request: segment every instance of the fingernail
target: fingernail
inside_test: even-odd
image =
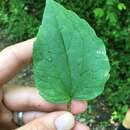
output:
[[[74,117],[71,113],[67,112],[66,113],[58,117],[55,121],[55,125],[57,129],[58,130],[71,130],[73,128],[74,124]]]

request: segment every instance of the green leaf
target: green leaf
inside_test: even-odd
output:
[[[52,0],[47,0],[42,24],[40,27],[37,37],[37,39],[34,45],[33,56],[33,65],[35,81],[36,86],[40,93],[40,95],[48,101],[56,103],[69,103],[72,99],[83,100],[89,100],[94,98],[102,93],[105,84],[108,79],[110,67],[104,44],[103,44],[102,40],[97,37],[94,31],[86,21],[80,18],[73,12],[64,8],[63,6]]]
[[[110,24],[115,26],[117,23],[118,19],[117,15],[113,12],[108,12],[106,19],[108,20]]]
[[[93,11],[96,18],[102,18],[100,17],[104,16],[104,12],[103,9],[99,8],[95,8],[94,11]]]
[[[127,112],[129,108],[128,105],[124,105],[123,107],[122,105],[121,111],[122,113],[126,113]]]
[[[117,1],[113,0],[106,0],[106,4],[108,5],[112,5]]]
[[[123,3],[118,3],[118,5],[117,6],[120,11],[125,10],[126,10],[126,5]]]

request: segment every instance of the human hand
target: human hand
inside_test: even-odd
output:
[[[70,130],[73,126],[73,130],[89,130],[89,128],[83,125],[78,122],[75,123],[73,115],[71,113],[64,111],[68,109],[66,104],[62,105],[58,105],[50,103],[49,103],[39,96],[38,92],[36,88],[24,87],[18,87],[12,86],[14,87],[6,88],[5,87],[4,92],[2,97],[2,89],[0,92],[0,100],[1,102],[3,96],[3,101],[5,105],[6,106],[0,107],[1,111],[0,116],[0,120],[1,124],[7,123],[10,124],[10,129],[14,129],[16,127],[12,121],[13,117],[17,123],[17,121],[16,116],[11,114],[11,111],[15,112],[19,112],[20,111],[24,112],[24,116],[23,119],[25,124],[23,127],[16,129],[19,130],[29,130],[36,129],[40,130],[44,129],[51,130],[63,130]],[[31,63],[32,55],[33,41],[36,39],[32,39],[27,41],[26,41],[7,48],[3,50],[0,54],[0,87],[4,84],[9,80],[25,65]],[[71,107],[71,111],[73,114],[77,114],[82,112],[85,111],[86,107],[86,102],[72,101]],[[0,128],[2,128],[1,125]]]

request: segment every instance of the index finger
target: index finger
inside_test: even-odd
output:
[[[9,110],[16,111],[16,112],[19,111],[35,111],[50,112],[58,110],[67,110],[67,104],[57,104],[51,103],[47,101],[39,95],[39,93],[37,89],[32,87],[27,87],[26,85],[26,90],[24,86],[8,86],[4,88],[4,103]],[[87,107],[87,103],[85,101],[81,101],[73,100],[70,107],[71,111],[74,115],[81,113],[85,111]],[[18,99],[20,100],[17,100]]]
[[[35,38],[28,40],[11,46],[6,48],[2,51],[0,53],[0,86],[2,85],[14,76],[18,71],[19,70],[25,65],[31,62],[32,57],[33,43],[35,39]]]

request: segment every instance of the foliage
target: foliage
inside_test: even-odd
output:
[[[111,62],[111,76],[109,82],[108,82],[104,92],[103,97],[106,102],[112,111],[120,114],[124,114],[121,109],[124,105],[128,105],[130,108],[130,50],[130,10],[129,6],[130,4],[130,0],[74,0],[56,0],[65,6],[66,8],[74,10],[81,17],[85,18],[96,31],[98,35],[103,39],[107,47],[107,51]],[[4,31],[13,42],[26,39],[36,35],[42,17],[43,7],[45,0],[21,0],[23,1],[15,0],[0,0],[0,26],[3,26]],[[119,115],[117,119],[121,119]]]
[[[41,9],[43,8],[43,4],[41,5],[39,1],[37,3],[39,2],[39,7],[38,5],[36,9],[36,4],[34,8],[34,3],[30,3],[33,1],[27,0],[21,0],[23,1],[14,0],[8,1],[10,0],[2,0],[0,4],[1,4],[0,7],[0,26],[4,27],[3,29],[6,34],[8,35],[8,39],[12,41],[13,42],[20,41],[25,39],[30,38],[36,35],[40,21],[39,18],[40,20],[39,16],[40,14],[38,8],[42,7],[41,8]],[[33,10],[32,8],[33,6]],[[37,9],[38,11],[36,11]]]
[[[72,99],[83,100],[89,100],[94,98],[101,94],[104,89],[104,86],[109,77],[109,71],[110,69],[108,57],[106,56],[106,52],[104,44],[101,39],[98,38],[93,30],[86,21],[78,17],[73,11],[67,10],[62,6],[56,2],[52,0],[48,0],[46,4],[46,8],[45,8],[43,20],[38,33],[36,41],[34,45],[33,59],[34,67],[34,72],[36,83],[37,88],[38,88],[41,95],[46,99],[51,102],[58,103],[70,103]]]

